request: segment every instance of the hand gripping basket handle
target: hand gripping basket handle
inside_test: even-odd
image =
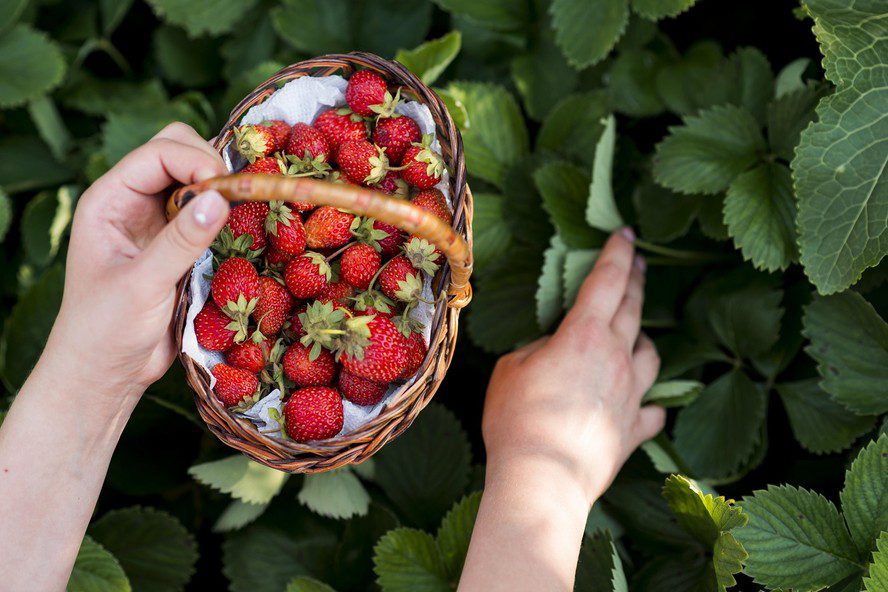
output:
[[[236,173],[211,179],[182,187],[172,194],[167,203],[167,218],[171,220],[192,197],[207,190],[215,190],[230,201],[279,201],[308,203],[318,206],[327,205],[379,220],[425,239],[440,249],[447,258],[451,270],[448,307],[463,308],[471,299],[472,292],[469,280],[472,270],[472,254],[466,242],[454,229],[432,214],[404,200],[393,198],[380,192],[344,183],[333,183],[314,179],[255,174],[240,174]]]

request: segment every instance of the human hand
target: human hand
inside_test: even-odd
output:
[[[175,303],[176,283],[210,244],[227,220],[228,205],[218,193],[207,192],[192,200],[169,225],[164,214],[166,189],[173,183],[192,183],[227,173],[221,157],[190,126],[176,122],[163,129],[151,140],[129,154],[98,180],[81,196],[75,213],[68,252],[63,301],[40,364],[48,364],[68,379],[80,379],[84,385],[100,387],[97,391],[139,397],[147,386],[162,376],[174,359],[175,347],[171,333],[171,320]],[[95,397],[97,392],[83,391]]]
[[[660,361],[651,339],[639,332],[644,284],[644,260],[634,257],[632,230],[626,229],[610,237],[594,268],[581,287],[575,303],[554,335],[542,338],[501,358],[495,369],[488,388],[482,427],[488,458],[488,477],[509,472],[511,467],[530,461],[556,470],[551,474],[568,475],[571,482],[557,487],[575,485],[589,504],[602,494],[633,450],[663,429],[665,411],[658,407],[640,407],[640,400],[656,379]]]

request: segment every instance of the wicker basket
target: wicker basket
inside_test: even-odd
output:
[[[310,179],[234,174],[181,188],[170,197],[167,207],[168,218],[172,218],[191,197],[204,190],[215,189],[231,201],[294,201],[339,207],[361,215],[370,216],[425,238],[442,249],[447,259],[433,282],[434,292],[446,296],[438,300],[432,321],[429,352],[415,378],[397,389],[379,415],[354,432],[327,440],[302,444],[261,434],[251,422],[237,417],[223,406],[211,391],[209,375],[188,356],[179,354],[199,412],[211,431],[223,442],[262,464],[286,472],[321,472],[364,461],[409,427],[419,413],[433,397],[451,361],[456,341],[459,312],[471,300],[471,287],[468,282],[472,267],[472,196],[467,184],[461,136],[440,98],[402,65],[367,53],[352,53],[343,55],[329,55],[301,62],[284,68],[258,87],[234,108],[223,131],[213,144],[220,152],[232,137],[234,128],[249,108],[266,100],[284,83],[303,76],[349,75],[357,69],[370,69],[380,74],[393,86],[400,87],[402,96],[421,102],[429,108],[435,122],[442,155],[449,170],[454,217],[452,227],[408,202],[392,198],[381,193],[347,184],[336,184]],[[180,353],[190,293],[190,283],[187,276],[180,282],[175,320],[176,334]]]

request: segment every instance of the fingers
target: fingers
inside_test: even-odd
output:
[[[634,235],[628,227],[611,235],[604,247],[593,269],[580,288],[575,304],[566,318],[569,324],[578,321],[582,322],[594,318],[609,324],[624,297],[632,266],[634,249],[633,245]]]
[[[199,148],[203,150],[212,157],[222,159],[212,146],[212,141],[206,141],[190,126],[181,122],[175,122],[166,126],[151,139],[168,139]]]
[[[546,335],[514,351],[513,354],[518,360],[523,360],[547,344],[551,336]]]
[[[637,440],[638,445],[653,438],[664,428],[666,413],[662,407],[651,405],[640,409],[633,432]]]
[[[147,286],[156,286],[160,289],[166,290],[177,282],[192,266],[195,261],[210,245],[227,220],[229,208],[227,201],[216,191],[209,191],[199,195],[185,206],[178,215],[157,234],[149,245],[139,256],[135,267],[137,276]]]
[[[631,349],[635,343],[639,333],[644,296],[644,285],[645,281],[644,270],[645,264],[642,256],[636,256],[632,268],[624,297],[615,315],[611,324],[614,333],[625,345],[627,349]]]
[[[635,393],[639,401],[654,383],[658,375],[660,364],[660,358],[652,341],[644,334],[640,334],[632,356],[632,362]]]

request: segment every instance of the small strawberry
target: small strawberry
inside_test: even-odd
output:
[[[381,401],[388,389],[388,384],[376,382],[359,377],[343,370],[339,375],[338,383],[338,387],[344,398],[357,405],[366,406],[370,406],[375,405]]]
[[[285,149],[286,144],[291,132],[291,126],[285,122],[280,120],[269,120],[261,122],[261,125],[269,129],[275,141],[275,151],[281,151]]]
[[[234,129],[234,137],[235,147],[242,157],[247,160],[250,164],[254,164],[256,160],[262,157],[267,156],[277,150],[275,137],[270,129],[262,125],[244,125]]]
[[[340,271],[342,279],[349,284],[360,290],[366,290],[369,286],[372,279],[379,270],[381,263],[381,257],[377,251],[367,244],[357,243],[348,247],[342,254],[340,260]]]
[[[248,318],[254,309],[259,297],[259,279],[257,271],[249,261],[243,258],[235,257],[222,262],[213,278],[211,286],[211,296],[216,305],[226,314],[246,327]]]
[[[335,282],[330,282],[317,297],[317,300],[321,302],[331,302],[345,306],[349,305],[355,292],[354,287],[344,281],[340,280]]]
[[[331,280],[332,272],[331,267],[326,261],[323,255],[315,252],[305,252],[288,263],[285,269],[284,276],[287,287],[296,299],[307,299],[317,297],[324,289]]]
[[[404,302],[415,302],[422,296],[423,282],[420,270],[416,269],[407,257],[402,254],[391,259],[383,269],[378,278],[380,288],[384,294],[390,298]]]
[[[425,135],[421,143],[414,143],[406,150],[401,163],[401,176],[409,184],[420,189],[427,189],[435,186],[440,180],[444,170],[444,163],[441,155],[434,151],[429,147],[432,139],[432,135]]]
[[[399,165],[406,151],[412,144],[422,142],[422,133],[416,121],[409,117],[402,115],[396,114],[389,118],[379,120],[372,135],[373,143],[380,147],[385,148],[388,159],[394,165]]]
[[[290,324],[288,330],[294,341],[299,339],[307,334],[302,324],[300,316],[306,312],[308,305],[303,304],[295,309],[290,316],[289,322]]]
[[[399,252],[404,241],[404,235],[401,230],[394,226],[371,218],[362,218],[360,222],[352,229],[352,233],[359,242],[367,244],[374,248],[384,257],[391,257]]]
[[[372,289],[360,293],[352,299],[354,312],[355,316],[366,315],[379,315],[387,318],[391,318],[396,314],[397,310],[395,302],[376,290]]]
[[[258,379],[252,372],[223,363],[214,365],[211,371],[216,380],[213,390],[217,397],[224,406],[229,408],[238,406],[250,399],[259,388]]]
[[[407,364],[408,345],[407,340],[390,320],[379,316],[357,316],[344,321],[344,334],[338,339],[338,348],[339,360],[345,370],[362,378],[382,383],[388,383],[400,376]]]
[[[269,212],[269,205],[264,202],[246,202],[231,209],[228,220],[228,224],[235,239],[244,235],[251,235],[253,242],[249,248],[254,251],[264,248],[266,244],[265,222]]]
[[[335,153],[343,142],[353,140],[367,140],[367,129],[364,119],[347,108],[334,108],[323,112],[318,116],[313,124],[323,135],[331,152]]]
[[[297,123],[293,125],[291,134],[287,142],[285,150],[288,155],[288,159],[293,165],[287,171],[291,174],[300,174],[309,172],[324,173],[330,170],[329,160],[330,148],[323,134],[315,128],[305,123]]]
[[[383,180],[389,168],[389,163],[384,151],[367,140],[352,140],[343,143],[338,149],[337,158],[341,173],[347,176],[351,181],[368,185],[378,183]]]
[[[332,383],[336,370],[336,366],[333,356],[328,349],[317,349],[317,356],[312,359],[311,354],[315,352],[301,343],[294,343],[287,350],[282,359],[284,375],[299,387],[324,386]]]
[[[290,206],[280,201],[271,201],[270,206],[270,211],[265,223],[267,238],[272,247],[281,252],[291,255],[300,255],[306,248],[306,236],[301,217],[298,212],[294,212]]]
[[[286,170],[286,166],[277,157],[263,157],[261,158],[257,158],[253,163],[249,164],[240,171],[241,173],[254,174],[282,175]]]
[[[259,280],[260,284],[259,299],[251,315],[257,324],[257,328],[263,335],[271,337],[277,335],[288,317],[289,312],[294,303],[293,297],[285,286],[273,277],[261,276]]]
[[[402,179],[398,171],[389,170],[386,174],[382,181],[373,186],[386,194],[403,199],[409,195],[409,187],[406,182]]]
[[[226,351],[235,344],[235,338],[241,330],[241,324],[228,317],[212,300],[208,299],[201,310],[196,316],[194,322],[195,333],[198,344],[205,349],[212,351]],[[245,339],[246,329],[240,339]]]
[[[420,190],[412,199],[412,204],[431,213],[438,217],[448,225],[452,225],[453,218],[445,197],[442,192],[434,188]]]
[[[294,256],[288,253],[284,253],[270,246],[265,253],[266,261],[268,265],[275,268],[279,268],[289,262]]]
[[[428,350],[424,337],[421,333],[411,333],[408,339],[408,346],[407,365],[399,378],[406,379],[412,377],[419,369],[427,354]]]
[[[236,344],[225,352],[225,358],[227,363],[231,366],[245,370],[254,374],[259,374],[264,369],[269,348],[267,340],[262,339],[262,333],[255,333],[253,337],[241,344]]]
[[[399,97],[392,97],[388,90],[386,81],[379,75],[369,70],[363,70],[355,73],[350,77],[345,94],[346,101],[353,112],[364,117],[369,117],[375,115],[390,116],[393,112]]]
[[[321,206],[311,213],[305,223],[306,242],[308,247],[315,250],[327,250],[336,249],[346,244],[352,239],[351,226],[356,217],[352,214],[329,206]]]
[[[342,430],[344,418],[341,394],[332,388],[320,386],[300,389],[293,393],[284,408],[285,425],[288,436],[297,442],[304,442],[328,439],[334,437]]]

